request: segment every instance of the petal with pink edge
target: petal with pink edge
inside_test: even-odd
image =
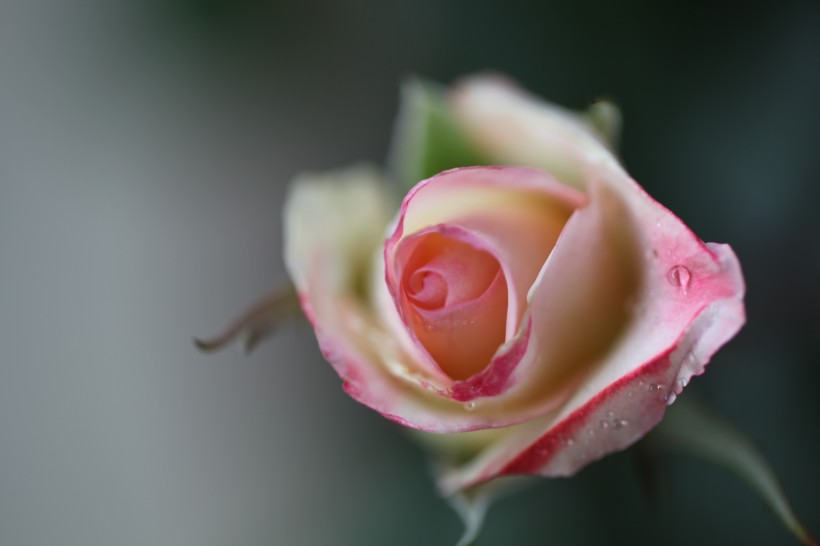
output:
[[[285,254],[286,264],[299,294],[303,309],[313,325],[323,354],[344,381],[344,388],[353,398],[393,420],[410,427],[442,433],[458,432],[505,426],[515,421],[517,416],[502,412],[497,414],[467,411],[462,403],[443,397],[434,389],[425,388],[427,379],[393,334],[385,328],[384,321],[375,315],[364,285],[374,257],[380,254],[380,234],[384,233],[389,206],[381,182],[369,170],[356,169],[322,176],[303,176],[295,182],[285,208]],[[371,281],[374,285],[385,284]]]
[[[396,229],[385,248],[385,263],[392,265],[387,271],[387,284],[395,302],[394,309],[382,304],[382,312],[389,315],[402,308],[401,279],[406,260],[402,256],[410,253],[418,238],[430,230],[466,237],[496,256],[504,271],[509,289],[506,342],[483,371],[468,378],[440,378],[454,400],[468,402],[480,396],[499,396],[510,384],[509,379],[518,362],[524,357],[529,342],[530,324],[523,319],[527,306],[527,294],[573,212],[587,202],[585,196],[572,188],[562,185],[545,172],[533,169],[509,167],[479,167],[449,170],[419,184],[406,198]],[[408,319],[404,324],[394,316],[389,321],[396,329],[396,334],[405,338],[418,338],[418,328]],[[520,414],[518,419],[532,411],[543,411],[543,404],[536,405]],[[486,410],[500,410],[500,404]],[[420,228],[431,224],[433,228]]]
[[[678,252],[647,251],[647,279],[638,302],[635,321],[616,347],[558,411],[507,430],[503,436],[467,464],[449,472],[438,483],[444,492],[453,492],[502,475],[519,474],[538,474],[546,476],[569,476],[590,462],[632,444],[660,421],[667,405],[671,403],[693,376],[701,373],[712,355],[737,332],[745,321],[743,302],[744,284],[736,257],[727,245],[705,245],[695,237],[669,212],[655,203],[655,218],[675,234],[675,241],[665,241],[670,232],[655,232],[645,237],[657,245],[668,243]],[[688,282],[680,283],[669,271],[682,265],[689,271]]]

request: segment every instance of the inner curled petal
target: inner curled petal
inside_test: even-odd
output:
[[[447,296],[447,284],[445,279],[440,273],[426,269],[420,269],[413,272],[408,278],[405,288],[408,296],[413,304],[424,309],[436,309],[441,307],[445,304]]]
[[[403,296],[400,303],[405,322],[418,341],[447,375],[454,379],[464,379],[480,371],[487,365],[498,348],[504,341],[506,328],[507,284],[498,260],[488,252],[460,239],[435,232],[430,232],[408,241],[409,258],[405,262],[401,281]]]

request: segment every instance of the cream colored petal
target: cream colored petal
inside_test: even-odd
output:
[[[459,81],[450,92],[449,103],[457,121],[473,144],[493,162],[499,164],[532,166],[546,170],[566,184],[584,189],[586,183],[583,168],[585,162],[610,153],[599,134],[581,115],[544,101],[515,86],[512,82],[495,75],[479,75]]]

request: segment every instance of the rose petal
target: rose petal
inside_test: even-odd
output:
[[[558,404],[562,395],[592,369],[630,323],[630,310],[626,304],[633,299],[640,280],[639,256],[631,220],[623,203],[614,192],[604,187],[594,186],[588,205],[576,211],[568,223],[530,291],[530,341],[525,354],[506,382],[507,391],[499,402],[479,401],[480,405],[502,403],[507,407],[528,407],[530,412],[541,413]],[[500,395],[499,391],[477,393],[473,396]]]
[[[471,137],[475,146],[497,164],[524,165],[545,169],[564,183],[583,188],[587,180],[583,167],[584,163],[609,152],[595,130],[578,114],[555,105],[549,104],[519,88],[504,78],[492,75],[478,75],[461,81],[451,89],[450,106],[464,133]]]
[[[743,305],[744,286],[737,259],[726,245],[704,245],[673,215],[642,192],[634,192],[629,204],[631,209],[640,208],[647,227],[641,238],[648,248],[642,260],[646,270],[641,294],[635,302],[635,317],[625,336],[559,411],[508,429],[506,435],[462,468],[452,471],[441,479],[440,486],[444,491],[455,491],[502,475],[526,473],[550,476],[569,476],[590,462],[633,443],[660,421],[667,404],[672,403],[693,375],[700,374],[713,353],[735,335],[745,320]],[[685,267],[689,277],[679,269],[678,277],[669,274],[675,267]]]
[[[434,229],[425,231],[403,241],[397,255],[397,264],[402,270],[401,292],[399,303],[404,318],[416,338],[442,371],[450,378],[463,379],[473,375],[485,367],[505,339],[507,304],[507,284],[497,259],[478,245],[471,244],[470,238],[462,238],[458,232]]]
[[[373,167],[357,166],[327,174],[303,174],[293,181],[283,212],[285,265],[298,292],[309,295],[310,281],[314,271],[321,271],[321,280],[333,292],[348,292],[368,274],[373,252],[380,246],[391,212],[391,206],[381,179]]]
[[[439,429],[448,426],[441,423],[453,417],[445,411],[440,416],[413,392],[414,388],[391,373],[387,366],[402,365],[403,354],[394,341],[374,319],[360,288],[371,282],[364,277],[372,270],[373,256],[380,256],[382,239],[391,211],[384,183],[371,168],[357,167],[322,175],[302,175],[294,181],[284,208],[284,246],[285,264],[299,294],[302,307],[314,328],[322,353],[344,381],[344,388],[352,397],[396,421],[410,420],[419,428]],[[467,427],[455,417],[456,426]]]
[[[402,290],[414,304],[424,309],[432,310],[473,300],[484,294],[500,271],[498,260],[480,247],[473,246],[470,240],[463,240],[459,237],[441,230],[428,230],[411,238],[405,239],[397,257],[403,274]]]

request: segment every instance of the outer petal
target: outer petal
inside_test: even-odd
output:
[[[524,165],[545,169],[564,183],[583,188],[587,182],[583,168],[584,162],[609,153],[598,132],[579,115],[569,110],[547,103],[517,87],[503,77],[485,74],[463,79],[450,92],[450,106],[461,127],[479,150],[497,164]]]
[[[559,410],[508,430],[504,436],[465,466],[443,477],[439,485],[449,493],[502,475],[525,473],[568,477],[589,462],[632,444],[658,423],[667,404],[671,404],[692,376],[702,373],[712,354],[739,330],[745,319],[743,304],[744,285],[737,260],[729,247],[724,245],[704,245],[669,212],[654,202],[654,215],[645,219],[662,227],[651,230],[643,236],[648,244],[645,260],[647,272],[641,296],[636,301],[636,316],[628,332],[593,373],[589,375]],[[682,265],[689,272],[688,282],[678,282],[687,275],[669,273]]]
[[[294,180],[283,211],[284,232],[284,260],[291,278],[300,294],[310,299],[308,289],[312,289],[311,280],[321,270],[321,280],[328,290],[346,294],[367,274],[373,252],[379,247],[392,211],[382,180],[375,169],[365,166],[357,166],[322,174],[303,174]]]
[[[438,417],[429,414],[431,410],[416,403],[407,386],[388,372],[384,364],[391,354],[396,353],[395,359],[401,358],[394,342],[373,319],[365,295],[374,255],[380,254],[382,239],[391,211],[384,184],[375,171],[365,167],[354,168],[321,175],[303,175],[295,180],[284,208],[285,264],[298,292],[303,309],[313,326],[322,352],[344,381],[344,388],[353,398],[402,423],[408,415],[418,427],[441,428]]]

